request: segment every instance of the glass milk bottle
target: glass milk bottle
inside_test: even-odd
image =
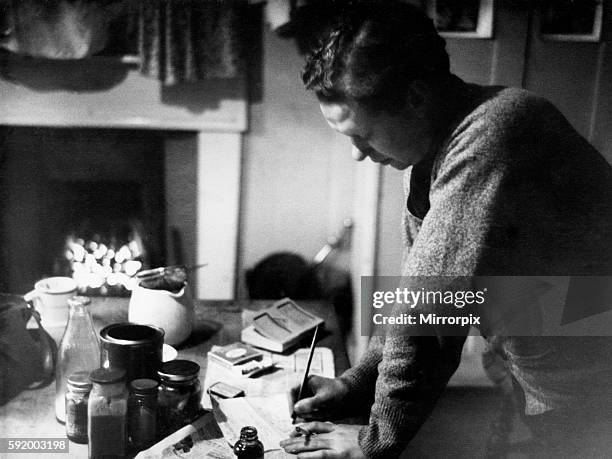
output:
[[[58,353],[58,361],[56,371],[56,389],[55,408],[57,420],[64,423],[66,418],[65,407],[65,396],[67,380],[70,375],[78,371],[90,372],[100,366],[100,352],[98,340],[95,332],[89,306],[91,302],[89,298],[81,296],[75,296],[68,300],[70,309],[68,322],[61,341]]]

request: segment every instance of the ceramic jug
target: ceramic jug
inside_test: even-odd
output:
[[[165,333],[164,343],[171,345],[178,345],[187,339],[191,335],[194,318],[194,304],[189,287],[186,283],[178,293],[165,290],[150,289],[140,285],[136,286],[132,292],[129,304],[128,320],[133,323],[154,325],[163,329]]]

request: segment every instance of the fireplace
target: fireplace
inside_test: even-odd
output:
[[[165,251],[160,245],[163,228],[149,216],[144,217],[143,197],[163,204],[163,189],[157,188],[154,195],[147,195],[139,183],[133,182],[88,180],[82,182],[54,184],[48,200],[54,202],[48,208],[53,210],[47,215],[55,215],[56,225],[48,225],[54,230],[47,233],[48,243],[42,245],[53,258],[52,275],[71,276],[76,280],[81,294],[122,296],[127,294],[134,284],[133,276],[141,269],[166,263],[161,256]]]
[[[44,201],[56,190],[70,196],[112,188],[101,205],[108,209],[108,201],[113,201],[122,220],[133,213],[141,217],[129,220],[144,224],[144,233],[154,239],[147,249],[150,264],[182,262],[188,265],[208,264],[194,273],[191,282],[196,298],[231,300],[235,295],[242,153],[242,135],[248,128],[245,80],[213,80],[168,87],[153,79],[146,78],[116,59],[89,59],[61,62],[45,60],[13,58],[5,62],[0,80],[0,99],[3,109],[0,113],[0,172],[2,219],[0,227],[0,289],[23,294],[42,273],[53,272],[47,257],[33,247],[48,243],[45,210]],[[56,146],[43,151],[56,157],[53,161],[38,162],[43,148],[49,141]],[[158,205],[145,199],[163,188],[163,201]],[[131,150],[140,151],[138,166],[127,164]],[[9,142],[18,142],[18,150],[29,154],[7,154]],[[127,195],[142,197],[143,201],[126,201],[123,208],[117,203]],[[82,201],[68,206],[83,214]],[[75,229],[63,228],[60,239]],[[151,225],[161,225],[161,230],[150,231]],[[65,152],[64,145],[73,152],[72,157]],[[87,236],[75,236],[86,244]],[[146,177],[156,177],[155,181],[142,181]],[[100,175],[85,177],[92,171]]]
[[[164,138],[167,133],[131,129],[53,128],[4,128],[2,189],[8,194],[3,201],[3,239],[2,248],[3,290],[8,291],[22,291],[38,279],[51,275],[67,275],[75,278],[82,294],[123,295],[128,293],[131,277],[140,269],[162,265],[167,262],[165,212]]]

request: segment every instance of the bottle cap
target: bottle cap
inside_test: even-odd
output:
[[[201,367],[195,362],[187,360],[181,360],[179,359],[163,363],[158,371],[158,374],[162,380],[180,382],[188,381],[197,377]]]
[[[258,433],[256,428],[252,426],[246,426],[241,428],[240,437],[241,440],[248,441],[253,441],[258,439]]]
[[[98,368],[90,373],[89,377],[92,382],[100,384],[111,384],[116,383],[121,381],[125,378],[126,372],[125,370],[116,368]]]
[[[67,383],[76,388],[81,389],[91,389],[92,384],[89,378],[89,372],[85,371],[78,371],[71,374],[67,379]]]
[[[85,296],[73,296],[67,300],[69,306],[72,306],[76,304],[79,305],[79,304],[85,306],[89,305],[91,303],[91,299],[89,297]]]
[[[159,385],[157,381],[151,379],[143,378],[133,380],[130,384],[130,388],[133,393],[141,394],[145,395],[146,394],[152,394],[156,393]]]

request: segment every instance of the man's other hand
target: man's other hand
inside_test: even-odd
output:
[[[309,432],[305,435],[296,431],[291,433],[290,438],[284,440],[280,442],[280,446],[288,453],[293,454],[297,454],[299,459],[326,459],[330,458],[339,459],[360,459],[365,457],[358,444],[358,435],[361,425],[356,425],[334,424],[330,422],[308,422],[299,425],[301,432]]]

